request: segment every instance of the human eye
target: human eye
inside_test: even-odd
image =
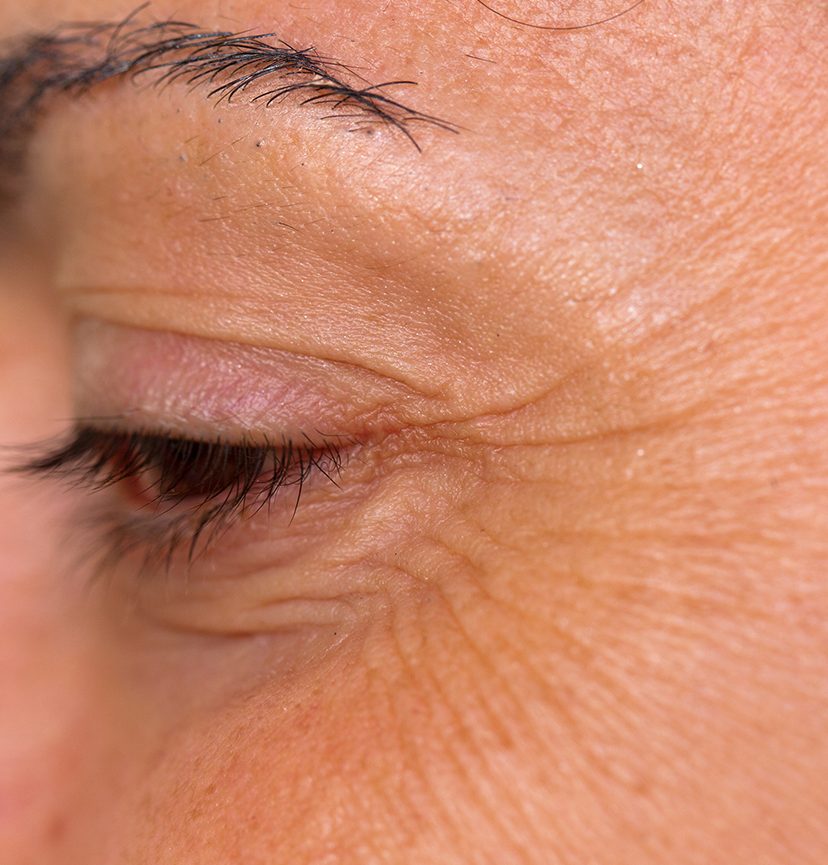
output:
[[[61,511],[52,533],[61,540],[55,568],[68,585],[110,586],[106,601],[122,597],[163,623],[216,633],[270,632],[307,621],[340,621],[381,586],[405,582],[396,559],[403,540],[423,526],[409,515],[422,512],[440,455],[432,452],[427,431],[475,410],[451,405],[443,391],[442,346],[463,328],[453,307],[432,299],[424,310],[419,289],[408,291],[408,276],[384,275],[420,251],[402,247],[396,219],[386,226],[382,214],[400,186],[387,186],[401,165],[418,164],[420,152],[404,134],[416,119],[417,143],[447,130],[425,121],[426,114],[391,100],[396,88],[346,87],[344,67],[332,66],[322,95],[347,96],[366,110],[356,124],[316,124],[315,101],[276,100],[267,112],[258,87],[302,84],[297,96],[319,95],[319,77],[303,52],[287,51],[289,63],[270,64],[274,48],[213,34],[209,56],[202,52],[203,28],[185,45],[166,43],[175,22],[148,29],[116,28],[129,45],[128,69],[141,76],[82,94],[62,86],[50,100],[29,104],[45,71],[39,64],[4,91],[12,102],[39,108],[24,130],[13,215],[43,272],[38,274],[61,341],[69,335],[75,358],[53,368],[72,372],[57,394],[66,429],[22,458],[21,499],[60,498]],[[198,73],[216,61],[216,88],[234,78],[223,62],[243,48],[267,67],[272,85],[251,65],[251,87],[218,110],[212,88],[187,89],[188,77],[168,76],[169,88],[147,86],[174,68]],[[94,38],[58,47],[79,48],[80,75],[112,46],[96,29]],[[164,40],[157,61],[182,65],[151,69],[131,53],[143,39]],[[91,119],[100,108],[108,132]]]
[[[354,366],[265,347],[83,319],[73,325],[71,360],[74,420],[57,437],[16,449],[17,476],[33,490],[62,497],[63,564],[71,581],[97,586],[167,624],[223,632],[266,629],[316,618],[342,620],[344,597],[369,591],[373,570],[365,566],[388,540],[388,511],[400,508],[412,491],[401,491],[397,475],[410,471],[416,448],[406,442],[411,432],[399,411],[408,404],[404,387]]]

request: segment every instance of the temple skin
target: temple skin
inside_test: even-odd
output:
[[[230,436],[227,418],[269,436],[313,413],[313,427],[360,442],[337,487],[316,483],[292,519],[277,509],[235,527],[189,569],[137,576],[126,564],[90,580],[84,549],[103,542],[91,524],[118,499],[10,474],[0,480],[0,863],[50,865],[225,863],[439,865],[814,865],[828,861],[828,448],[828,284],[824,10],[794,1],[647,3],[603,26],[561,34],[512,25],[471,0],[407,4],[161,0],[144,14],[278,35],[350,65],[371,81],[417,80],[404,99],[458,128],[415,127],[419,151],[395,128],[331,118],[314,106],[213,105],[200,93],[113,80],[80,99],[56,99],[34,130],[20,201],[5,208],[0,229],[0,445],[28,443],[61,433],[77,411],[136,412],[168,429],[207,424]],[[118,20],[131,10],[109,0],[24,0],[0,7],[0,31],[10,39],[69,20]],[[614,12],[606,2],[541,4],[510,0],[501,9],[513,17],[573,24]],[[214,381],[203,363],[204,414],[186,402],[195,373],[158,374],[167,358],[231,357]],[[260,381],[271,381],[278,410],[258,411]],[[125,369],[144,341],[156,367]]]

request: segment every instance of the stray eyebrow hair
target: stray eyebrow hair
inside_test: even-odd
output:
[[[57,95],[78,96],[111,79],[124,76],[134,79],[154,72],[156,86],[182,82],[194,88],[206,84],[208,97],[218,103],[232,100],[252,90],[248,100],[269,107],[295,95],[302,105],[324,105],[331,109],[324,117],[346,117],[366,122],[379,122],[399,130],[419,150],[410,127],[419,122],[456,133],[454,125],[406,106],[387,92],[389,88],[417,84],[412,81],[392,81],[369,85],[349,67],[310,48],[297,49],[270,33],[252,33],[208,30],[190,22],[171,20],[140,24],[139,17],[149,4],[143,5],[119,22],[68,23],[58,26],[54,31],[26,36],[0,59],[0,168],[8,170],[18,167],[36,120],[49,99]]]

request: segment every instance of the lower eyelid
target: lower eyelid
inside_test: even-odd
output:
[[[70,566],[66,579],[89,584],[90,600],[103,605],[104,615],[115,623],[135,613],[136,623],[165,630],[236,636],[251,633],[307,635],[343,634],[354,622],[360,629],[384,613],[388,591],[409,590],[409,577],[395,569],[394,548],[413,532],[427,530],[413,514],[430,515],[436,501],[427,494],[432,482],[441,488],[442,455],[423,451],[420,436],[407,433],[381,442],[355,445],[344,466],[339,490],[320,474],[308,482],[296,513],[292,496],[277,497],[272,506],[228,526],[203,553],[188,561],[186,540],[171,558],[166,552],[168,524],[125,503],[117,486],[93,495],[74,493],[67,497],[65,563]]]
[[[448,500],[432,498],[431,492],[446,492],[446,479],[441,468],[462,467],[453,456],[448,464],[440,454],[417,454],[400,440],[366,450],[363,460],[358,453],[347,465],[341,490],[329,496],[324,486],[315,485],[293,519],[283,510],[239,524],[204,557],[196,559],[185,573],[174,567],[174,579],[134,579],[134,568],[120,571],[125,593],[134,599],[134,606],[159,623],[173,628],[217,634],[267,633],[322,628],[338,634],[376,624],[388,613],[394,595],[423,588],[409,568],[400,568],[397,555],[414,537],[429,536],[431,521],[452,508]],[[429,542],[417,548],[429,551]]]
[[[101,519],[104,515],[110,543],[133,544],[132,548],[106,562],[98,571],[106,582],[121,587],[113,594],[144,610],[146,615],[170,626],[213,633],[266,631],[303,624],[342,624],[346,616],[352,616],[354,603],[375,591],[370,570],[357,563],[361,561],[360,543],[352,532],[373,492],[372,469],[354,462],[358,476],[353,484],[345,477],[341,490],[330,491],[330,484],[316,477],[305,489],[299,509],[294,511],[294,501],[288,498],[276,499],[272,507],[233,522],[196,556],[189,560],[186,540],[172,557],[167,556],[165,528],[158,520],[119,516],[110,508],[97,510],[94,538],[100,538]]]

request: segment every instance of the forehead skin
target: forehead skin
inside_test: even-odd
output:
[[[364,565],[383,583],[360,635],[305,665],[277,640],[129,636],[139,625],[96,625],[88,637],[82,613],[50,612],[46,639],[22,624],[4,633],[3,654],[22,659],[2,683],[20,711],[0,742],[10,768],[0,804],[0,861],[55,863],[544,863],[770,865],[823,862],[828,856],[825,719],[828,428],[825,151],[825,15],[799,2],[644,4],[628,16],[593,30],[556,34],[512,26],[473,3],[186,3],[153,11],[217,28],[269,30],[358,68],[371,80],[416,79],[406,101],[457,125],[460,133],[416,129],[421,154],[390,128],[355,129],[293,109],[215,108],[173,89],[155,95],[115,83],[79,102],[56,105],[33,142],[27,212],[50,241],[57,287],[69,309],[112,320],[343,361],[403,384],[412,394],[406,424],[451,430],[422,470],[416,446],[386,497],[404,518],[385,547],[379,537]],[[11,35],[69,20],[116,19],[129,11],[116,3],[20,2],[0,11],[0,30]],[[30,558],[35,539],[14,529],[16,509],[3,499],[11,562],[49,586],[48,565]],[[563,23],[608,15],[607,3],[585,3]],[[469,452],[481,479],[470,491],[458,466]],[[503,11],[531,15],[544,5],[511,3]],[[14,621],[37,622],[37,597]],[[38,309],[25,320],[43,334]]]

